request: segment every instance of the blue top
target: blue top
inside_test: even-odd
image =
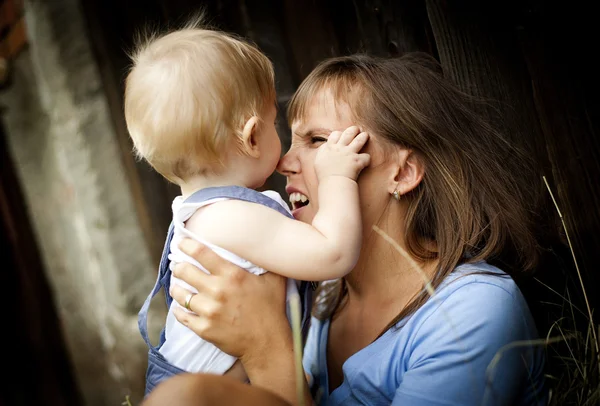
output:
[[[353,355],[343,365],[344,382],[329,394],[326,354],[329,320],[322,321],[312,318],[303,360],[318,405],[408,405],[413,406],[464,405],[547,405],[548,396],[544,380],[544,349],[539,345],[534,346],[526,341],[538,339],[535,325],[525,300],[513,280],[502,271],[484,262],[459,266],[443,282],[432,297],[410,317],[385,333],[378,339]],[[495,274],[474,274],[474,272],[490,272]]]

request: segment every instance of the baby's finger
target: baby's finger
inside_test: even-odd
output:
[[[370,155],[366,153],[361,153],[363,154],[358,154],[357,163],[358,161],[359,165],[361,168],[362,169],[366,168],[370,163]]]
[[[337,143],[339,140],[342,134],[342,132],[340,131],[333,131],[329,136],[327,140],[328,143],[333,144]]]
[[[367,142],[369,138],[369,134],[365,132],[362,132],[359,134],[350,142],[349,147],[350,147],[352,151],[357,153],[364,147]]]
[[[356,136],[360,133],[360,129],[356,126],[352,126],[348,128],[342,133],[342,134],[338,143],[342,145],[349,145]]]

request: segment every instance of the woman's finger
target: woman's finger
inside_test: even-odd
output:
[[[342,132],[340,139],[337,143],[346,146],[344,145],[349,145],[355,137],[359,134],[360,130],[357,126],[351,126]]]
[[[369,137],[368,133],[364,132],[362,132],[356,136],[350,143],[349,146],[351,150],[357,153],[364,147],[367,142],[369,138]]]
[[[215,317],[219,311],[220,305],[217,301],[208,294],[191,292],[181,286],[173,285],[170,290],[172,298],[183,307],[186,308],[186,301],[189,307],[187,309],[196,314],[211,319]]]
[[[209,328],[209,323],[208,319],[204,317],[184,310],[180,308],[176,308],[172,311],[176,319],[185,326],[191,329],[192,331],[205,340],[210,341],[209,337],[205,336]]]
[[[203,339],[212,343],[218,340],[222,332],[218,326],[223,323],[232,324],[232,320],[221,320],[221,314],[213,311],[202,311],[199,313],[194,313],[186,311],[183,309],[178,307],[173,310],[174,317],[181,323]],[[199,301],[194,301],[194,305],[196,309],[204,305],[200,303],[201,297],[198,297]],[[214,309],[216,307],[206,306],[207,309]]]
[[[184,253],[193,258],[198,262],[213,275],[218,275],[227,273],[237,269],[240,270],[237,266],[222,258],[209,248],[202,244],[188,238],[185,238],[180,242],[179,247]],[[174,275],[193,285],[188,279],[188,274],[186,273],[185,277],[181,277],[176,274]],[[186,268],[186,272],[190,271]]]
[[[169,293],[173,299],[183,307],[195,312],[192,308],[192,303],[198,294],[175,284],[170,286]],[[190,294],[192,295],[190,299],[187,298]]]
[[[211,276],[195,266],[186,262],[182,262],[175,265],[172,272],[174,276],[185,281],[187,283],[195,288],[199,291],[204,291],[207,287],[212,286]]]

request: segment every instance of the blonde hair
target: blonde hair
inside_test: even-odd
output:
[[[275,102],[274,74],[271,61],[253,45],[227,33],[199,27],[199,22],[194,22],[183,28],[161,36],[151,35],[131,55],[133,64],[126,80],[124,109],[127,127],[137,155],[145,160],[164,177],[175,183],[194,175],[208,171],[216,172],[224,165],[224,152],[241,133],[245,121],[252,116],[260,116],[268,104]]]

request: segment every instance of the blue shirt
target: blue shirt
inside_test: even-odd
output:
[[[534,322],[524,298],[513,280],[502,271],[484,262],[459,266],[447,277],[428,301],[411,316],[383,334],[380,338],[350,357],[343,365],[343,383],[329,394],[326,355],[329,320],[321,321],[313,317],[304,352],[303,363],[318,405],[406,405],[411,406],[464,405],[546,405],[548,396],[544,380],[544,348],[540,345],[533,345],[527,341],[538,339]],[[495,275],[480,274],[476,272],[491,272]]]

